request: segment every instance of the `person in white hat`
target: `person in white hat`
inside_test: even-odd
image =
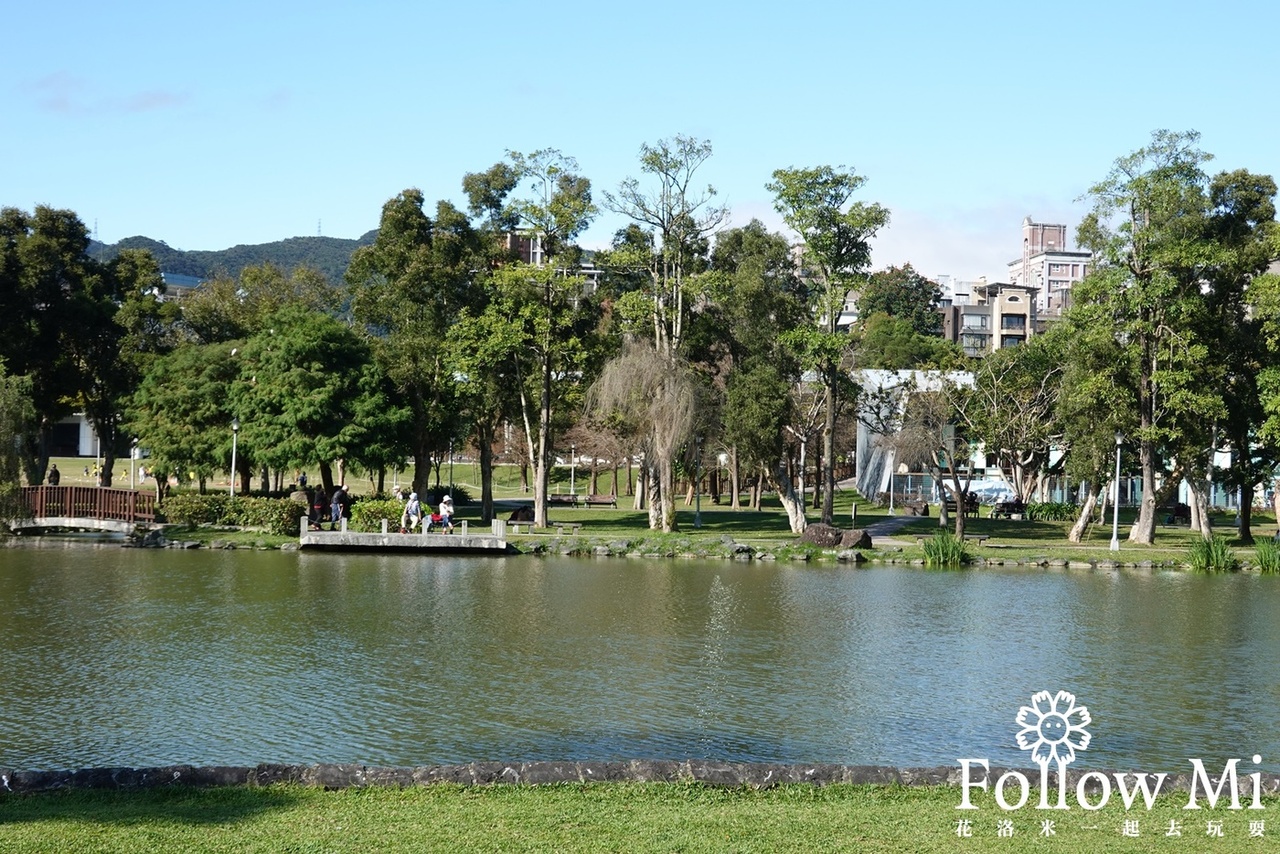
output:
[[[422,515],[421,505],[416,492],[410,494],[404,509],[400,523],[400,529],[401,533],[406,533],[406,531],[412,531],[420,523]]]

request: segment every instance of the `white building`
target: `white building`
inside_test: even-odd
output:
[[[1008,263],[1008,277],[1011,284],[1031,289],[1036,292],[1035,305],[1038,314],[1043,317],[1059,316],[1071,303],[1072,286],[1084,279],[1088,271],[1089,253],[1067,250],[1067,225],[1035,223],[1027,216],[1023,222],[1023,237],[1022,256]]]

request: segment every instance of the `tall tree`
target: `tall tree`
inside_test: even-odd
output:
[[[1132,389],[1136,407],[1128,434],[1136,440],[1142,479],[1142,504],[1128,539],[1149,544],[1154,538],[1158,502],[1157,476],[1165,458],[1179,451],[1188,458],[1187,430],[1211,417],[1220,417],[1224,407],[1213,383],[1205,383],[1201,368],[1214,363],[1206,341],[1201,336],[1205,278],[1222,257],[1222,245],[1207,238],[1205,227],[1208,179],[1200,166],[1211,157],[1197,148],[1198,133],[1154,132],[1150,144],[1117,160],[1109,176],[1088,190],[1092,208],[1079,227],[1078,243],[1095,254],[1090,276],[1076,289],[1074,315],[1078,325],[1109,328],[1120,348],[1122,369],[1115,378]],[[1206,453],[1211,442],[1190,442]]]
[[[696,389],[683,383],[691,378],[683,346],[689,310],[689,280],[703,268],[710,237],[728,218],[727,208],[715,204],[715,187],[696,185],[696,175],[713,153],[709,142],[679,135],[650,145],[641,145],[640,168],[654,185],[645,187],[638,178],[629,177],[620,183],[616,193],[606,193],[606,207],[629,218],[649,234],[653,251],[648,260],[649,279],[647,293],[634,292],[629,300],[634,308],[644,300],[652,327],[653,349],[666,364],[670,387],[662,392],[669,401],[696,401]],[[653,494],[649,502],[650,528],[672,531],[677,527],[675,497],[675,456],[688,435],[671,435],[670,429],[691,429],[695,421],[666,417],[652,425],[655,432],[649,443],[653,453],[645,458]],[[619,367],[618,376],[638,376],[637,371]],[[641,350],[629,350],[617,358],[635,357]]]
[[[508,151],[509,165],[499,163],[484,173],[469,175],[463,180],[473,215],[486,214],[491,227],[513,224],[540,250],[540,268],[520,264],[504,267],[487,279],[486,297],[502,314],[485,311],[476,313],[495,331],[495,340],[516,344],[517,350],[501,354],[489,348],[490,353],[518,371],[519,410],[524,423],[529,456],[533,460],[535,525],[545,526],[554,440],[565,402],[576,395],[587,349],[593,304],[587,299],[586,282],[575,274],[581,252],[574,242],[597,214],[588,179],[578,174],[578,162],[556,149],[545,149],[526,154]],[[468,371],[485,370],[469,358]],[[491,426],[492,408],[480,427]],[[482,390],[472,382],[467,388],[472,393]]]
[[[843,167],[777,169],[767,187],[775,196],[775,208],[804,243],[804,261],[816,282],[810,306],[815,325],[793,333],[793,343],[802,354],[807,368],[817,372],[824,394],[822,466],[823,491],[822,522],[829,524],[833,521],[836,422],[841,403],[841,389],[849,387],[842,364],[851,344],[849,336],[837,326],[850,292],[863,280],[870,261],[870,239],[888,222],[889,212],[879,205],[852,201],[866,179]]]
[[[937,310],[941,300],[941,289],[938,284],[916,272],[910,263],[900,267],[894,266],[872,273],[861,286],[857,298],[857,304],[860,317],[869,317],[879,312],[908,323],[914,331],[923,336],[937,336],[941,331],[942,319]]]
[[[460,312],[478,298],[474,272],[486,263],[483,248],[466,215],[447,202],[438,203],[434,221],[423,212],[424,197],[418,189],[407,189],[384,205],[377,240],[356,252],[347,274],[353,315],[369,334],[376,360],[412,413],[411,449],[416,462],[414,490],[424,495],[429,487],[432,462],[458,435],[461,426],[457,382],[444,345],[450,328]]]

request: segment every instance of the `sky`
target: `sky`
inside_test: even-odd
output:
[[[785,229],[765,186],[776,168],[842,165],[867,178],[856,199],[888,207],[891,221],[873,242],[873,268],[910,263],[923,274],[1004,280],[1007,263],[1020,253],[1022,219],[1076,226],[1088,205],[1082,198],[1118,158],[1145,145],[1156,128],[1198,131],[1212,171],[1240,168],[1280,176],[1280,122],[1272,47],[1280,25],[1280,5],[1271,0],[1016,2],[722,2],[718,0],[652,0],[643,4],[592,2],[332,2],[108,3],[10,3],[0,28],[0,204],[30,211],[38,204],[74,210],[104,243],[142,234],[184,250],[211,250],[309,235],[355,238],[377,226],[382,204],[409,186],[464,207],[461,179],[516,152],[553,148],[575,158],[599,202],[626,177],[639,177],[639,146],[680,134],[710,141],[714,153],[697,174],[732,211],[732,226],[758,218],[773,230]],[[579,242],[603,247],[626,220],[604,209]]]

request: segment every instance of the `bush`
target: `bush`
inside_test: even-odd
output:
[[[1209,539],[1199,539],[1193,542],[1189,555],[1191,569],[1196,572],[1206,573],[1229,572],[1240,570],[1240,563],[1227,541],[1221,537],[1216,535]]]
[[[166,497],[159,508],[165,519],[172,523],[195,526],[210,525],[263,528],[270,533],[285,536],[298,535],[300,528],[299,519],[308,512],[303,504],[285,499],[262,498],[211,494],[176,493]]]
[[[358,499],[352,506],[348,529],[356,532],[381,533],[381,519],[388,519],[393,530],[398,528],[405,504],[393,498]]]
[[[965,549],[963,539],[957,537],[949,531],[943,530],[924,542],[923,546],[926,566],[939,567],[958,567],[968,562],[969,556]]]
[[[1077,505],[1067,502],[1039,502],[1026,504],[1026,514],[1029,521],[1073,521],[1078,517],[1079,509]]]
[[[1256,554],[1257,566],[1262,574],[1280,574],[1280,547],[1272,540],[1261,540],[1256,543]]]

